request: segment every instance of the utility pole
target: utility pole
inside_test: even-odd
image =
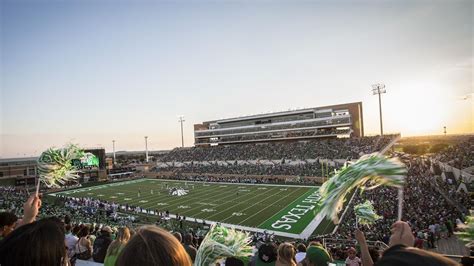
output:
[[[444,135],[446,136],[447,133],[446,126],[444,126]]]
[[[145,151],[146,161],[148,164],[149,160],[148,153],[148,149],[147,142],[148,136],[143,137],[145,138]]]
[[[373,95],[378,95],[379,103],[379,107],[380,125],[380,133],[382,137],[383,135],[383,130],[382,113],[381,94],[382,94],[386,93],[385,86],[383,83],[379,83],[377,84],[372,85],[373,90],[372,88]]]
[[[113,165],[117,164],[116,163],[116,159],[115,146],[115,140],[112,140],[113,144]]]
[[[179,116],[179,118],[178,122],[180,122],[181,128],[181,136],[182,146],[184,149],[184,143],[183,128],[183,122],[185,122],[184,117],[185,116]]]

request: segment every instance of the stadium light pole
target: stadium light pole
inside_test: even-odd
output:
[[[383,135],[383,130],[382,113],[381,94],[382,94],[386,93],[385,86],[383,83],[379,83],[377,84],[372,85],[373,90],[372,88],[373,95],[378,95],[379,102],[379,106],[380,124],[380,133],[382,137]]]
[[[185,116],[179,116],[179,118],[178,122],[180,122],[181,128],[181,136],[182,146],[184,149],[184,143],[183,128],[183,122],[185,122],[184,117]]]
[[[148,136],[143,137],[145,138],[145,152],[146,160],[147,164],[149,162],[148,153],[148,149],[147,142]]]
[[[113,144],[113,162],[114,166],[116,164],[116,160],[115,145],[115,140],[112,140]]]

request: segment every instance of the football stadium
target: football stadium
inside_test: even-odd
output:
[[[0,121],[0,266],[371,266],[474,265],[474,124],[472,0],[438,1],[171,1],[6,1],[0,1],[1,60]]]

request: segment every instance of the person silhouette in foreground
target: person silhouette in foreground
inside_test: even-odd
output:
[[[438,254],[413,247],[415,239],[412,233],[410,226],[406,222],[398,221],[392,225],[389,246],[388,250],[385,250],[381,258],[374,264],[377,266],[398,266],[407,265],[407,266],[414,265],[412,266],[428,265],[432,266],[459,265],[454,261],[444,257]],[[366,266],[370,266],[374,265],[370,255],[367,243],[363,232],[357,229],[355,232],[355,237],[359,244],[361,249],[361,253],[362,265]]]
[[[186,251],[179,241],[170,233],[156,226],[151,225],[147,225],[139,228],[136,233],[127,243],[119,255],[116,262],[115,266],[127,266],[131,265],[150,266],[191,266],[192,262],[191,259]]]
[[[65,242],[65,230],[61,221],[57,218],[47,218],[35,221],[41,206],[41,198],[35,195],[31,195],[23,206],[24,212],[23,219],[17,224],[17,228],[14,230],[0,242],[0,265],[5,266],[28,266],[32,265],[65,266],[69,264]]]

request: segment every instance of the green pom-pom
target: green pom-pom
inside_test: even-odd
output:
[[[374,209],[374,207],[370,201],[367,200],[363,203],[359,204],[354,207],[354,211],[359,224],[364,225],[370,225],[374,223],[382,217],[378,215],[377,214]]]
[[[230,229],[216,225],[212,225],[210,230],[199,247],[194,264],[196,266],[202,266],[215,265],[217,260],[229,257],[244,257],[252,255],[251,239],[247,233],[241,232],[234,229]]]
[[[85,155],[84,151],[80,149],[77,145],[69,144],[65,148],[59,149],[50,148],[41,154],[38,160],[38,172],[40,180],[48,187],[59,187],[64,184],[68,181],[78,178],[78,169],[73,165],[72,160],[77,159],[81,159]]]
[[[342,208],[346,195],[358,187],[365,187],[362,189],[372,189],[382,185],[402,188],[405,182],[406,168],[398,159],[394,158],[389,159],[378,153],[374,153],[362,156],[358,161],[343,168],[322,185],[319,191],[321,196],[318,208],[319,212],[323,215],[332,219],[336,223],[340,222],[337,215]],[[368,185],[371,187],[364,188]]]

